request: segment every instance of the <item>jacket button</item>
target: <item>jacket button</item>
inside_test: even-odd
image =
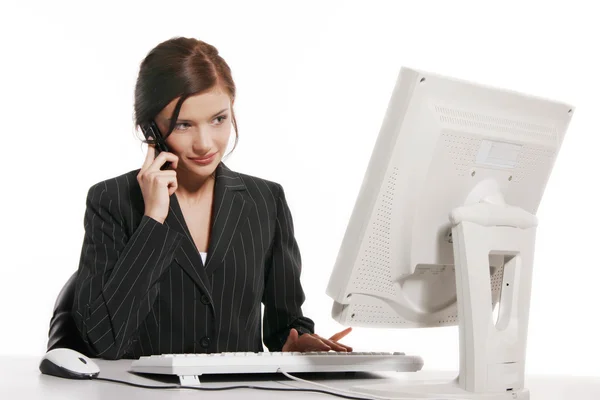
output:
[[[210,304],[210,299],[204,294],[203,294],[200,299],[202,303],[206,305]]]
[[[203,348],[207,349],[210,346],[211,342],[210,338],[205,336],[200,340],[200,344]]]

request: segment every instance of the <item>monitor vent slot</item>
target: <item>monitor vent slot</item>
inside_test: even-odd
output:
[[[384,190],[381,191],[375,207],[375,214],[371,221],[367,231],[368,242],[365,249],[360,255],[360,264],[353,283],[357,291],[384,293],[390,296],[396,296],[396,289],[391,277],[390,252],[390,230],[392,210],[396,187],[396,182],[399,171],[397,167],[393,167],[392,171],[388,175],[385,185]]]
[[[556,128],[532,123],[494,116],[486,115],[469,111],[465,111],[453,108],[435,105],[435,110],[438,114],[440,121],[446,125],[453,125],[457,127],[481,129],[496,132],[515,135],[521,137],[526,136],[538,139],[545,140],[558,138],[558,132]]]

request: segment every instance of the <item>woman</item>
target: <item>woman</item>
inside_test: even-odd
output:
[[[169,151],[155,155],[155,137],[143,142],[149,144],[146,158],[141,168],[95,184],[88,190],[84,221],[85,235],[76,282],[73,317],[91,356],[110,359],[131,358],[156,354],[247,351],[263,352],[261,336],[261,303],[265,306],[262,330],[264,343],[270,351],[352,350],[337,341],[350,332],[349,328],[327,339],[315,334],[313,321],[302,314],[301,306],[305,298],[300,281],[301,259],[294,233],[292,218],[281,184],[230,170],[222,161],[228,142],[232,124],[239,139],[233,107],[236,89],[228,66],[213,46],[195,39],[178,37],[161,43],[149,52],[141,64],[135,90],[135,122],[139,128],[154,121],[162,134]],[[162,167],[167,162],[171,169]]]

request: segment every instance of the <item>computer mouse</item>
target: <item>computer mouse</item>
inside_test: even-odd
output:
[[[57,348],[47,352],[42,358],[39,367],[40,371],[44,374],[56,376],[71,379],[91,379],[99,375],[100,370],[96,363],[86,356],[74,350],[66,348]]]

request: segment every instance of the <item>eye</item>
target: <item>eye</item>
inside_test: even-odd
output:
[[[180,125],[184,125],[191,126],[187,123],[176,123],[175,127],[174,128],[178,130],[186,130],[184,129],[180,129],[178,128]]]
[[[226,118],[227,120],[227,115],[224,115],[214,118],[217,119],[221,118],[221,120],[219,120],[219,123],[223,123],[221,122],[224,121]]]

